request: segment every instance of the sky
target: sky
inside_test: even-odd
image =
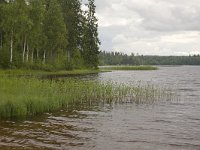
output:
[[[101,47],[100,45],[102,51],[116,51],[131,54],[131,53],[147,55],[187,55],[200,54],[200,0],[96,0],[96,15],[98,19],[99,29],[99,35],[101,42]]]

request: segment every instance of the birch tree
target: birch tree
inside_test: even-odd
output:
[[[2,22],[2,28],[5,33],[5,35],[6,41],[9,46],[10,52],[10,58],[9,60],[11,64],[13,61],[13,50],[14,42],[16,27],[17,19],[15,3],[13,2],[9,2],[9,4],[4,5],[3,10],[1,10],[5,13],[4,14]]]
[[[34,27],[33,25],[30,35],[30,37],[31,51],[32,52],[31,56],[32,64],[34,60],[34,53],[36,53],[36,58],[38,62],[39,58],[39,54],[42,49],[43,45],[42,47],[43,43],[45,46],[45,39],[43,30],[44,12],[45,12],[44,1],[42,0],[32,0],[31,2],[30,0],[31,9],[30,14],[30,18],[33,23]]]
[[[44,22],[44,31],[47,38],[46,48],[44,51],[44,58],[43,62],[45,63],[45,61],[47,53],[48,53],[48,56],[51,61],[54,61],[57,56],[58,56],[59,52],[61,52],[67,44],[68,43],[66,39],[67,39],[67,31],[66,27],[62,13],[61,8],[57,0],[51,0],[49,4],[48,10],[47,10]]]

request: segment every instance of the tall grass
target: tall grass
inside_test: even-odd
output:
[[[39,114],[44,112],[48,112],[55,111],[68,106],[78,103],[86,103],[90,105],[94,103],[117,103],[132,102],[137,103],[154,102],[160,100],[169,100],[173,98],[167,90],[157,88],[153,86],[137,86],[133,87],[128,85],[109,83],[102,83],[95,81],[84,81],[71,79],[59,80],[58,81],[52,80],[41,80],[33,78],[29,79],[21,78],[16,78],[0,77],[0,119],[20,119]]]

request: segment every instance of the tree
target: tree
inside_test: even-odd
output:
[[[81,4],[79,0],[59,0],[60,3],[62,7],[62,10],[65,23],[68,30],[68,35],[70,38],[68,39],[69,43],[66,48],[68,55],[68,61],[70,61],[70,58],[73,57],[75,56],[73,55],[77,52],[79,45],[80,47],[80,25],[81,9]]]
[[[86,18],[83,24],[83,56],[86,66],[91,67],[97,68],[98,64],[98,60],[99,48],[100,41],[98,37],[98,26],[97,21],[98,21],[95,15],[95,9],[96,7],[94,3],[94,0],[88,0],[89,2],[88,6],[88,10],[86,13]]]
[[[87,66],[87,67],[96,68],[98,64],[99,43],[97,28],[98,30],[97,20],[95,16],[95,9],[94,0],[89,0],[88,7],[88,11],[81,11],[81,5],[82,5],[80,0],[0,0],[0,66],[5,68],[12,67],[17,68],[24,67],[42,69],[50,68],[55,69],[68,69],[79,68]]]
[[[34,0],[30,1],[31,8],[30,13],[30,18],[32,22],[34,25],[30,33],[30,45],[32,48],[31,58],[33,64],[34,58],[34,54],[36,51],[36,57],[38,61],[39,59],[39,54],[42,49],[43,45],[45,42],[45,38],[43,30],[43,26],[44,16],[45,9],[44,2],[43,0]]]
[[[4,13],[1,25],[2,25],[2,28],[5,33],[5,35],[6,41],[9,46],[10,52],[10,58],[9,60],[11,64],[13,61],[13,48],[14,44],[15,32],[17,28],[16,29],[17,18],[17,14],[16,12],[17,10],[15,6],[15,2],[11,2],[13,1],[9,2],[9,4],[4,5],[3,10],[2,10]]]
[[[31,37],[30,33],[32,29],[33,25],[33,23],[31,19],[30,18],[30,5],[27,5],[25,0],[15,0],[15,5],[17,13],[16,34],[18,37],[17,36],[17,41],[20,46],[22,50],[22,52],[18,52],[22,54],[22,61],[24,64],[25,60],[25,52],[26,54],[26,61],[30,60],[29,59],[30,41],[30,37]]]
[[[63,16],[61,10],[61,8],[57,0],[52,0],[49,2],[49,6],[46,13],[44,21],[44,29],[45,35],[47,38],[46,46],[44,47],[47,49],[44,49],[44,55],[43,62],[45,63],[47,54],[49,56],[50,60],[55,60],[55,59],[59,54],[63,52],[63,50],[67,45],[68,44],[67,37],[67,30],[65,25]]]
[[[2,24],[1,24],[3,20],[3,7],[5,4],[5,2],[1,0],[0,3],[0,49],[4,48],[3,47],[3,33]]]

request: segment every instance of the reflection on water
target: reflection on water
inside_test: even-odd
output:
[[[21,122],[0,122],[0,149],[19,149],[23,148],[28,149],[54,149],[93,150],[119,150],[123,149],[130,150],[134,149],[149,150],[200,150],[200,84],[200,67],[185,67],[161,67],[161,69],[156,71],[117,71],[106,73],[102,73],[98,75],[84,77],[85,80],[91,79],[96,80],[121,82],[130,84],[134,84],[140,81],[160,85],[172,87],[181,97],[180,101],[168,102],[159,102],[153,105],[147,105],[121,104],[88,107],[86,106],[78,106],[71,110],[62,110],[58,112],[50,114],[46,114]]]

